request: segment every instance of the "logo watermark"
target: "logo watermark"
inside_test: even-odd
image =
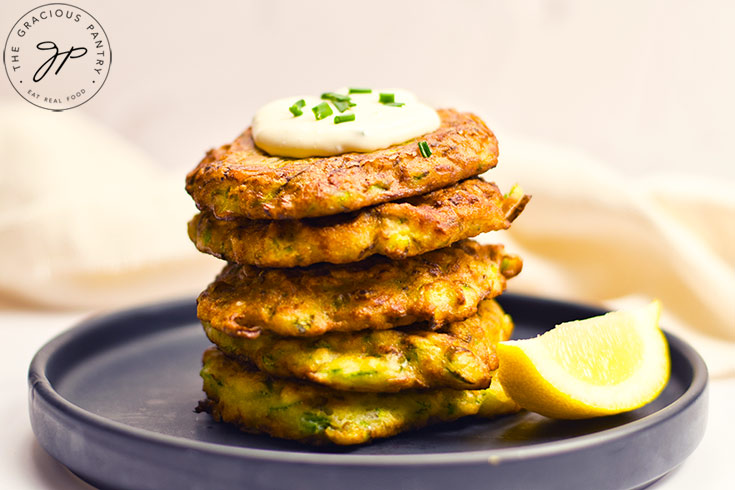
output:
[[[60,111],[76,107],[88,101],[102,88],[110,69],[111,53],[109,39],[98,21],[86,11],[73,5],[61,3],[50,3],[36,8],[23,15],[14,25],[6,40],[3,56],[4,66],[10,82],[20,96],[32,104],[45,109]]]

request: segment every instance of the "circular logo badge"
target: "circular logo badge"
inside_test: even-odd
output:
[[[37,7],[21,17],[13,27],[7,39],[3,54],[3,60],[8,77],[15,90],[27,101],[41,108],[58,111],[74,108],[88,101],[101,89],[109,72],[111,61],[111,52],[108,38],[98,21],[87,12],[72,5],[60,3],[52,3]]]

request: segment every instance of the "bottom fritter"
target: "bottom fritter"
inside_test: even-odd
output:
[[[477,415],[488,417],[518,411],[518,406],[506,396],[497,383],[484,390],[460,390],[444,389],[387,393],[360,393],[339,391],[309,383],[273,378],[259,371],[252,370],[226,356],[215,347],[204,352],[202,372],[203,388],[209,399],[201,405],[210,412],[215,420],[233,423],[246,432],[266,433],[276,437],[318,444],[331,443],[345,445],[365,443],[377,438],[386,437],[441,421],[452,421],[464,416]]]
[[[256,366],[259,370],[276,377],[304,379],[340,390],[370,392],[394,392],[415,388],[451,388],[461,390],[485,389],[490,385],[492,371],[498,367],[495,349],[497,342],[509,339],[513,325],[510,318],[494,300],[486,299],[479,303],[476,314],[462,321],[452,323],[436,332],[418,328],[329,333],[315,338],[280,337],[269,333],[264,333],[253,339],[230,335],[203,322],[206,334],[225,354]]]

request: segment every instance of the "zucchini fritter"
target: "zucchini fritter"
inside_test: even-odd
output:
[[[247,218],[252,219],[289,219],[323,216],[352,211],[371,205],[426,193],[481,173],[496,165],[498,153],[497,141],[494,135],[476,115],[447,109],[438,111],[442,124],[437,130],[405,143],[367,153],[349,153],[328,157],[315,157],[299,159],[270,156],[255,146],[249,128],[231,143],[210,151],[194,170],[187,175],[186,189],[201,209],[209,209],[219,219]],[[433,152],[429,158],[422,157],[417,146],[417,140],[427,141]]]
[[[315,338],[285,338],[265,333],[254,339],[232,336],[204,324],[206,334],[226,355],[254,364],[261,371],[276,377],[306,379],[338,390],[370,392],[394,392],[406,389],[425,388],[482,389],[490,385],[491,374],[498,366],[495,350],[497,343],[510,337],[512,322],[495,301],[489,299],[481,302],[476,314],[463,321],[452,323],[438,332],[414,329],[332,333]]]
[[[320,262],[340,264],[358,261],[375,254],[385,255],[393,259],[401,259],[444,247],[459,240],[494,230],[506,229],[521,212],[529,199],[517,185],[505,196],[495,184],[486,182],[479,178],[472,178],[445,188],[398,202],[385,203],[351,213],[318,218],[295,220],[216,220],[209,211],[197,215],[189,222],[188,235],[200,251],[211,254],[231,262],[267,267],[286,267],[305,266]]]
[[[470,240],[463,240],[449,247],[399,261],[392,261],[380,256],[373,256],[361,262],[342,265],[318,264],[304,268],[284,269],[262,269],[245,265],[229,264],[198,298],[197,315],[202,322],[229,334],[255,338],[264,330],[286,336],[317,336],[330,331],[356,331],[370,328],[382,330],[424,321],[433,328],[464,319],[476,313],[478,304],[482,299],[496,297],[505,289],[506,279],[516,275],[522,267],[521,258],[505,253],[502,245],[481,245]]]
[[[441,421],[449,421],[470,415],[492,416],[517,411],[518,406],[493,387],[483,390],[460,390],[446,389],[402,392],[398,393],[360,393],[339,391],[303,382],[273,378],[261,372],[249,369],[229,358],[214,347],[204,352],[202,370],[203,388],[209,399],[199,406],[210,412],[215,420],[233,423],[246,432],[265,433],[277,437],[319,444],[330,442],[343,445],[365,443],[376,438],[386,437]]]

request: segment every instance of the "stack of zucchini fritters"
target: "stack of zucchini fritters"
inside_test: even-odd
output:
[[[187,189],[202,211],[189,222],[189,236],[200,251],[220,257],[229,263],[198,299],[198,315],[213,346],[204,353],[202,376],[207,399],[199,405],[218,420],[233,423],[245,431],[314,443],[358,444],[436,422],[472,415],[492,416],[518,409],[490,379],[497,366],[495,343],[509,338],[513,323],[492,298],[504,292],[506,280],[520,272],[522,261],[499,245],[482,245],[467,239],[484,232],[508,228],[529,199],[517,185],[505,195],[494,185],[476,176],[497,164],[497,140],[477,116],[452,110],[438,110],[442,125],[435,131],[399,145],[371,152],[296,159],[269,156],[254,145],[250,128],[230,144],[211,151],[187,177]],[[417,142],[427,142],[432,154],[423,157]]]

